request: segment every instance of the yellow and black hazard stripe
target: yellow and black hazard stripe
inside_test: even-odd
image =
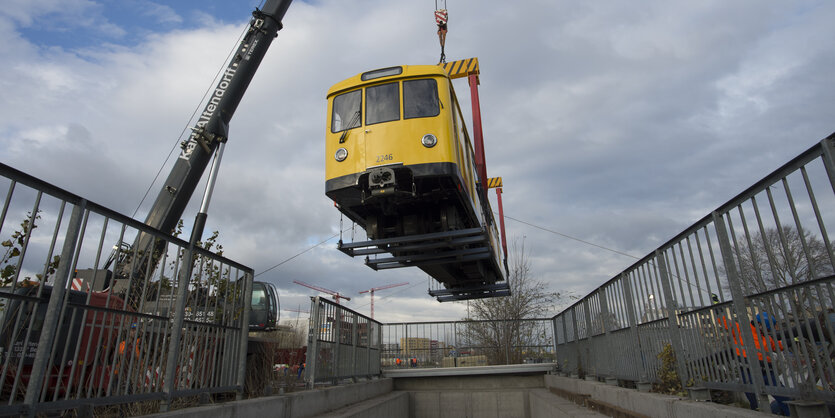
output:
[[[479,66],[477,58],[468,58],[470,59],[459,60],[446,63],[439,63],[438,65],[442,67],[447,73],[451,79],[459,78],[468,76],[472,74],[479,75]]]
[[[488,178],[488,189],[495,188],[499,188],[503,187],[502,184],[502,177],[495,177],[491,178]]]

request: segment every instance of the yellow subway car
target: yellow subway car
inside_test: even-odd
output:
[[[451,81],[443,69],[435,65],[389,67],[362,73],[333,85],[327,93],[328,107],[326,138],[326,195],[334,201],[341,212],[366,230],[369,241],[361,243],[340,243],[340,249],[352,256],[365,255],[367,264],[376,269],[417,266],[453,291],[441,291],[437,296],[452,296],[450,300],[495,296],[497,291],[505,289],[505,272],[502,268],[498,234],[486,194],[481,192],[476,172],[473,149]],[[377,257],[385,252],[391,256]]]

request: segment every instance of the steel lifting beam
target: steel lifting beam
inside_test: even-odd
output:
[[[393,257],[377,258],[372,259],[366,256],[366,264],[375,270],[415,266],[444,264],[478,260],[490,257],[489,238],[486,230],[482,228],[470,228],[468,229],[442,232],[348,243],[338,242],[338,249],[349,256],[375,255],[389,253]]]
[[[511,294],[509,286],[507,282],[464,288],[438,289],[428,291],[430,296],[434,296],[439,302],[456,301],[475,299],[508,296]]]

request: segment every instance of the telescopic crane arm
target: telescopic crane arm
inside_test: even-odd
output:
[[[198,120],[192,128],[190,136],[181,145],[181,152],[148,214],[145,224],[165,232],[171,232],[181,217],[212,156],[228,138],[228,125],[273,39],[282,27],[281,22],[292,0],[267,0],[263,8],[255,10],[247,32],[238,46],[235,54],[228,64]],[[125,272],[135,276],[141,266],[151,272],[156,267],[160,254],[152,236],[146,233],[139,233],[132,247],[132,254],[140,254],[140,259],[133,263],[124,263],[135,267],[124,266]],[[200,239],[205,222],[208,199],[204,197],[204,204],[196,220],[192,236],[192,243]],[[141,291],[141,281],[132,278],[128,296],[131,305],[136,304],[137,288]],[[149,264],[148,256],[152,257]]]

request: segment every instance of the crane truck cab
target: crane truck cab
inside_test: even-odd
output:
[[[253,281],[250,317],[249,318],[249,327],[250,331],[266,331],[276,329],[280,305],[277,291],[274,285],[270,283]]]

